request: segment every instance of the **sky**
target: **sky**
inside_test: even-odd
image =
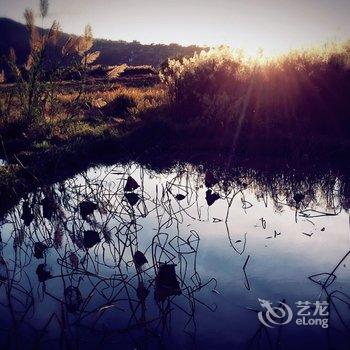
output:
[[[205,0],[67,0],[50,0],[49,16],[45,21],[46,27],[54,20],[58,20],[64,32],[82,34],[85,24],[91,24],[95,37],[115,40],[138,41],[142,43],[178,43],[184,45],[192,44],[214,46],[225,44],[238,48],[243,48],[248,54],[255,54],[261,47],[266,54],[277,54],[285,52],[290,49],[306,47],[328,41],[350,39],[350,0]],[[23,10],[30,7],[38,15],[39,0],[0,0],[0,17],[6,17],[23,22]]]

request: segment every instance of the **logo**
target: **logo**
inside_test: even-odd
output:
[[[329,304],[327,301],[318,301],[314,302],[306,301],[297,301],[295,304],[298,309],[296,313],[295,324],[299,326],[320,326],[323,328],[328,328]],[[279,301],[278,306],[273,306],[272,302],[259,298],[258,300],[263,310],[263,311],[258,312],[258,319],[263,325],[269,328],[273,328],[277,326],[285,325],[291,322],[293,318],[293,312],[290,306],[284,302]]]
[[[258,299],[262,307],[265,308],[265,311],[260,311],[258,314],[258,318],[261,323],[267,327],[272,328],[276,325],[282,325],[290,323],[293,317],[293,313],[290,307],[286,303],[280,302],[278,306],[273,307],[271,302],[267,300],[262,299]]]

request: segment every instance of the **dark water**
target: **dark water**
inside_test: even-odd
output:
[[[24,199],[1,221],[0,302],[0,349],[111,349],[310,349],[350,349],[350,261],[349,200],[342,180],[332,175],[319,179],[282,176],[267,179],[239,171],[227,176],[221,173],[204,172],[187,164],[162,172],[156,172],[135,164],[95,168],[61,183],[41,188]],[[304,324],[298,325],[300,308],[297,302],[306,302]]]

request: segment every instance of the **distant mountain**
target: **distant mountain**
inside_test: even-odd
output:
[[[203,48],[194,45],[185,47],[177,44],[163,45],[165,44],[155,44],[145,45],[136,41],[130,42],[99,39],[95,39],[93,49],[101,52],[100,56],[95,64],[108,65],[112,66],[121,64],[136,65],[151,65],[158,68],[167,58],[179,56],[191,56],[196,52],[200,52]],[[29,53],[29,34],[26,26],[10,19],[4,18],[0,18],[0,57],[7,55],[11,46],[15,50],[18,64],[25,64]],[[58,45],[63,45],[69,35],[63,32]]]

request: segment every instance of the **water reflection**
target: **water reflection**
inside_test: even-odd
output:
[[[208,170],[204,172],[188,164],[178,166],[166,172],[158,173],[136,164],[96,168],[61,183],[42,187],[22,200],[2,221],[0,273],[1,289],[1,347],[6,348],[61,348],[106,348],[116,344],[126,349],[141,348],[294,348],[302,344],[311,348],[346,348],[349,344],[349,248],[349,202],[346,185],[339,177],[307,178],[295,175],[267,178],[256,173],[237,170],[228,174]],[[294,302],[298,300],[326,300],[330,302],[329,328],[302,328],[292,325],[270,329],[259,323],[256,314],[259,310],[258,298]]]

